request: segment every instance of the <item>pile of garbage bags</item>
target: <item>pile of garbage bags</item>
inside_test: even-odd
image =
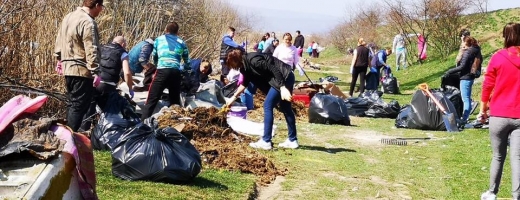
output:
[[[389,103],[384,102],[382,99],[383,92],[373,90],[369,90],[361,94],[360,97],[351,97],[346,100],[349,115],[354,116],[362,117],[385,118],[395,118],[399,114],[400,106],[398,102],[394,100]]]
[[[160,182],[175,183],[185,182],[193,180],[199,173],[202,167],[200,154],[184,135],[172,128],[159,129],[156,121],[153,117],[141,122],[140,119],[133,109],[123,97],[115,93],[109,97],[109,102],[113,102],[102,108],[102,114],[91,135],[91,141],[94,149],[101,150],[110,150],[112,154],[112,171],[113,175],[126,180],[144,180]]]

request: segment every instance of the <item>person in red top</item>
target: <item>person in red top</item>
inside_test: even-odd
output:
[[[507,153],[508,139],[509,137],[511,171],[512,175],[512,193],[513,199],[520,199],[520,78],[520,24],[516,23],[509,23],[503,28],[504,48],[496,52],[491,58],[486,71],[482,89],[480,113],[484,122],[488,116],[487,112],[490,108],[489,131],[493,153],[490,168],[490,185],[488,190],[482,194],[481,199],[495,199],[499,188],[503,167]]]

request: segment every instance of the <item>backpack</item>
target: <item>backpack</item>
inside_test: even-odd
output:
[[[480,52],[478,52],[471,67],[471,69],[470,73],[473,74],[474,78],[478,78],[480,77],[482,72],[482,56]]]

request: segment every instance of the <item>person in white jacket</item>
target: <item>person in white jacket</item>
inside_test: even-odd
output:
[[[299,64],[298,65],[299,61],[300,58],[298,54],[298,48],[295,47],[292,43],[292,35],[289,33],[285,33],[283,36],[283,44],[279,45],[275,50],[272,56],[277,58],[283,62],[291,66],[292,66],[293,70],[298,69],[300,76],[304,76],[303,70]]]
[[[400,68],[406,69],[407,65],[406,54],[407,54],[406,45],[406,39],[407,37],[418,36],[415,34],[405,34],[401,29],[400,33],[395,36],[393,42],[392,52],[395,52],[396,58],[396,68],[397,72]]]

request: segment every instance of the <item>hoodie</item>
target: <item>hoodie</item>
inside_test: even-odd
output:
[[[492,56],[488,65],[482,88],[482,92],[481,101],[486,102],[490,102],[489,106],[490,108],[490,115],[496,117],[500,117],[520,119],[520,94],[520,69],[520,64],[519,49],[516,47],[508,47],[510,48],[500,50]],[[493,97],[491,100],[491,93]]]

